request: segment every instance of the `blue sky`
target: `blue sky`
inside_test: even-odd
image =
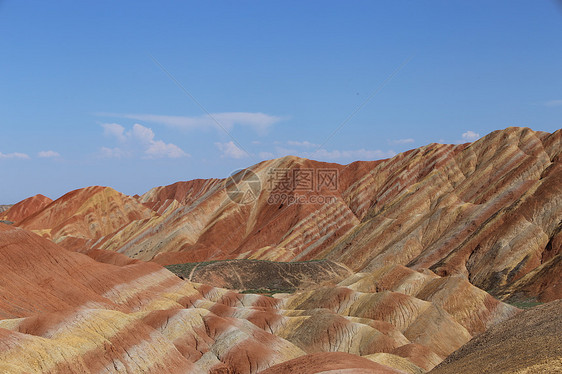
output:
[[[532,0],[486,1],[215,1],[211,2],[133,1],[7,1],[0,1],[0,176],[0,203],[12,203],[40,192],[54,199],[68,191],[90,185],[108,185],[128,194],[142,193],[152,187],[195,178],[224,177],[232,171],[265,159],[291,154],[337,163],[377,159],[433,142],[454,143],[473,140],[492,131],[510,126],[525,126],[551,132],[562,127],[562,6],[555,1]],[[329,135],[360,107],[335,136]],[[164,69],[190,93],[185,93]]]

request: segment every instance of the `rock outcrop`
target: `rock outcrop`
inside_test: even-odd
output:
[[[469,284],[445,280],[428,270],[420,273],[400,266],[376,273],[351,275],[336,287],[319,287],[315,290],[288,294],[276,294],[274,298],[252,294],[241,294],[228,290],[183,280],[157,264],[138,261],[119,264],[98,262],[84,254],[69,251],[50,241],[27,230],[0,224],[0,345],[0,360],[3,373],[31,372],[86,373],[102,371],[112,373],[131,372],[257,373],[268,370],[275,373],[302,367],[304,371],[312,373],[322,367],[361,372],[397,372],[420,373],[430,369],[488,325],[504,320],[517,313],[518,309],[495,300]],[[398,282],[389,282],[391,274],[403,274]],[[372,282],[382,290],[373,292],[365,285]]]
[[[492,327],[487,331],[473,339],[447,358],[447,359],[431,372],[436,374],[501,373],[562,373],[562,313],[562,300],[557,300],[520,313],[514,317]]]

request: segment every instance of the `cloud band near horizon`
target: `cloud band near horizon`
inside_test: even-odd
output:
[[[146,114],[102,113],[95,114],[101,117],[123,118],[165,125],[171,127],[187,130],[201,130],[211,128],[221,129],[217,122],[226,130],[230,130],[237,126],[249,127],[255,130],[259,134],[264,134],[270,127],[287,118],[267,114],[260,112],[221,112],[221,113],[211,113],[212,119],[209,115],[191,116],[179,116]]]

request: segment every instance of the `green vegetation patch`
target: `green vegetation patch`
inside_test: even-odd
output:
[[[257,294],[265,296],[271,297],[275,294],[282,293],[293,293],[296,291],[293,289],[245,289],[247,290],[242,290],[238,292],[241,294]]]
[[[188,277],[191,273],[195,267],[201,267],[201,268],[214,263],[243,262],[257,262],[276,263],[280,264],[284,262],[266,260],[250,259],[238,259],[232,260],[215,260],[200,262],[194,262],[178,264],[168,265],[163,266],[178,276]],[[292,264],[300,264],[316,262],[323,262],[326,260],[318,259],[313,259],[313,260],[290,262]]]
[[[220,262],[220,260],[214,260],[216,261],[197,262],[167,265],[163,266],[178,276],[189,277],[193,269],[197,266],[201,266],[203,267],[216,262]]]
[[[322,262],[326,262],[326,260],[313,260],[294,262],[282,262],[266,260],[248,259],[233,259],[229,260],[217,260],[200,262],[196,262],[168,265],[164,267],[169,270],[181,278],[185,279],[198,281],[196,276],[191,275],[200,273],[208,266],[214,264],[226,264],[230,263],[245,264],[267,263],[276,264],[288,264],[295,265]],[[278,279],[277,282],[274,274],[273,279],[269,279],[266,274],[263,283],[254,281],[247,285],[247,288],[236,288],[237,292],[245,294],[258,294],[266,296],[271,296],[278,293],[294,293],[298,287],[291,287],[291,282],[285,282],[286,284],[279,284]]]
[[[540,305],[544,304],[535,300],[515,300],[513,301],[507,301],[507,303],[520,309],[526,309],[524,310],[530,309],[539,305]]]

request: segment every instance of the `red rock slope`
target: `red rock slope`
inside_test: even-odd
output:
[[[559,276],[546,280],[544,275],[560,273],[560,242],[557,238],[562,224],[562,165],[560,156],[562,130],[551,134],[519,128],[511,128],[501,131],[497,131],[471,144],[455,146],[430,145],[399,156],[372,170],[369,177],[347,192],[350,206],[363,207],[365,198],[369,207],[362,219],[362,223],[336,244],[322,252],[319,256],[341,261],[355,269],[374,270],[388,263],[400,263],[413,268],[429,267],[440,275],[463,274],[474,284],[501,296],[508,290],[514,295],[520,293],[546,300],[562,297]],[[511,285],[525,277],[525,288],[509,289]]]
[[[40,194],[31,197],[23,200],[7,209],[6,211],[0,212],[0,220],[15,222],[19,222],[26,218],[43,209],[53,201],[49,198]]]
[[[97,262],[83,254],[68,251],[48,240],[26,230],[0,224],[0,369],[6,373],[92,373],[97,372],[128,373],[257,373],[271,368],[273,373],[288,372],[307,363],[318,362],[318,366],[304,371],[330,367],[359,373],[394,372],[421,373],[432,368],[486,326],[503,320],[517,313],[517,309],[499,302],[467,282],[443,279],[427,270],[421,273],[401,266],[374,273],[353,275],[337,287],[320,288],[316,291],[269,297],[234,292],[182,280],[156,264],[139,262],[117,265]],[[382,291],[374,292],[367,287],[374,282]]]
[[[222,182],[220,179],[210,179],[206,180],[200,179],[183,182],[177,182],[171,185],[158,187],[152,189],[140,197],[139,201],[157,212],[162,213],[172,205],[177,207],[179,205],[190,205],[199,199],[204,198],[206,193]]]
[[[157,215],[153,211],[139,203],[136,199],[120,193],[109,187],[94,186],[73,191],[68,193],[34,214],[19,222],[18,226],[35,232],[69,249],[83,249],[92,247],[97,240],[106,235],[120,229],[131,221],[147,219]]]
[[[474,284],[501,297],[517,297],[550,300],[562,297],[560,280],[561,264],[562,191],[561,130],[551,134],[523,128],[508,128],[488,135],[473,143],[454,145],[431,144],[382,161],[353,163],[345,166],[290,157],[264,162],[250,168],[262,180],[262,190],[255,202],[243,205],[231,202],[228,193],[233,181],[194,181],[189,188],[193,192],[186,205],[165,203],[179,190],[179,185],[153,190],[140,199],[158,207],[161,217],[143,222],[132,222],[121,231],[107,236],[95,244],[100,248],[120,252],[134,258],[156,261],[163,264],[236,258],[267,259],[281,261],[328,259],[345,264],[356,271],[373,271],[389,263],[397,263],[417,269],[430,268],[441,275],[462,274]],[[325,169],[338,171],[337,189],[324,187],[317,191],[295,189],[288,191],[271,185],[271,172],[284,169],[293,175],[311,170],[316,174]],[[290,203],[276,199],[284,194],[291,197],[332,199],[327,203]]]
[[[356,271],[372,272],[393,262],[415,269],[428,268],[440,275],[461,274],[473,284],[503,298],[534,298],[544,301],[562,297],[561,272],[562,185],[561,130],[551,134],[523,128],[508,128],[490,134],[473,143],[454,145],[432,144],[400,154],[388,160],[341,165],[317,162],[290,156],[257,164],[249,169],[262,181],[256,200],[244,205],[232,201],[232,187],[252,185],[248,173],[240,173],[235,180],[196,180],[153,189],[136,200],[113,192],[114,198],[105,193],[96,200],[83,197],[93,192],[88,189],[68,194],[37,214],[21,222],[20,226],[40,233],[69,248],[80,250],[100,249],[118,252],[135,259],[150,260],[163,264],[242,258],[287,261],[326,259],[341,263]],[[322,184],[304,188],[301,182],[288,189],[277,173],[284,170],[291,179],[311,172],[314,179],[327,170],[337,174],[336,185]]]

